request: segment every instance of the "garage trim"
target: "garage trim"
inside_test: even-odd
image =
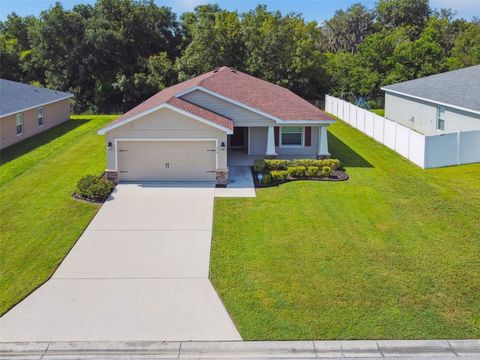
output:
[[[214,142],[216,150],[215,151],[215,170],[218,170],[218,144],[219,140],[210,138],[199,138],[189,139],[185,138],[161,139],[148,139],[144,138],[138,139],[133,138],[133,139],[124,138],[122,139],[114,139],[115,147],[114,161],[115,165],[115,171],[118,171],[118,142],[176,142]]]

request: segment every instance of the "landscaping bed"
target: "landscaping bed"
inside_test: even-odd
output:
[[[275,186],[292,181],[301,180],[326,181],[346,181],[349,177],[341,167],[340,161],[336,159],[327,159],[323,160],[309,159],[281,160],[274,159],[270,160],[256,160],[252,169],[252,173],[255,187],[268,187]]]
[[[79,180],[73,197],[78,200],[90,202],[100,204],[106,201],[109,196],[115,187],[114,183],[110,181],[97,176],[91,175],[86,175]]]

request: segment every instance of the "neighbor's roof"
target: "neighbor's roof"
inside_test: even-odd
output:
[[[214,122],[225,127],[233,129],[232,120],[179,98],[178,96],[191,89],[199,87],[247,106],[267,115],[281,120],[290,121],[298,120],[309,121],[333,120],[327,114],[287,89],[269,82],[259,79],[228,67],[222,67],[167,88],[161,91],[129,111],[106,127],[108,128],[114,124],[119,123],[161,105],[166,103],[172,106],[180,108],[193,114]]]
[[[383,90],[419,98],[436,103],[445,105],[449,105],[476,112],[480,112],[480,65],[461,69],[395,84],[382,87]]]
[[[26,110],[58,101],[72,97],[74,95],[68,93],[30,85],[3,79],[0,79],[0,115],[1,117]]]

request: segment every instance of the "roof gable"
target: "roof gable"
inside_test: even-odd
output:
[[[408,96],[445,105],[449,105],[471,111],[476,112],[480,112],[480,65],[452,71],[403,82],[382,87],[386,92],[397,93]]]
[[[3,79],[0,79],[0,94],[1,98],[0,105],[0,117],[2,117],[41,106],[58,101],[73,97],[73,94],[30,85]]]

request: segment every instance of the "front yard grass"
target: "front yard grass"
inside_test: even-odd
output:
[[[64,257],[79,237],[98,209],[98,205],[88,204],[73,200],[71,196],[79,179],[85,174],[101,174],[105,164],[105,153],[104,138],[95,134],[98,129],[115,118],[112,116],[75,116],[67,122],[6,149],[1,151],[0,180],[0,271],[0,314],[4,313],[49,278]]]
[[[351,179],[338,183],[298,181],[271,188],[257,189],[257,199],[217,199],[215,205],[211,268],[211,279],[244,339],[400,339],[479,338],[480,332],[480,164],[437,169],[422,170],[388,149],[354,129],[339,121],[330,127],[329,140],[332,157],[342,160]]]

